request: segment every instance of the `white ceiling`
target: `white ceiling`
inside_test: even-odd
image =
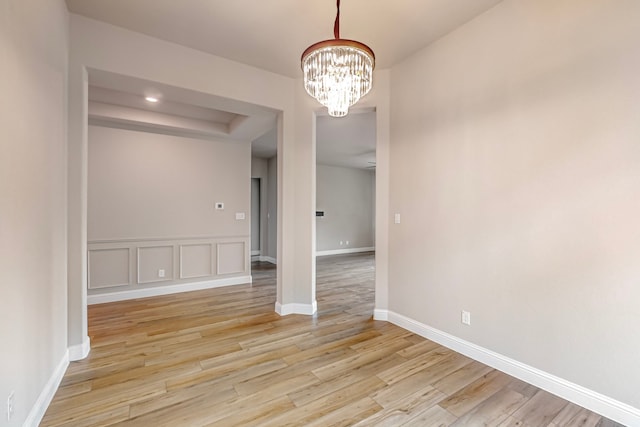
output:
[[[89,70],[89,106],[88,116],[91,124],[175,135],[208,139],[227,139],[243,141],[252,141],[276,126],[276,111],[243,102],[136,78],[99,70]],[[150,103],[145,100],[144,96],[153,96],[159,98],[159,103]]]
[[[214,123],[227,127],[235,120],[243,119],[245,116],[225,111],[177,102],[173,100],[164,99],[164,94],[158,90],[154,95],[159,102],[153,103],[148,101],[142,96],[151,96],[153,95],[140,92],[134,94],[106,88],[90,85],[88,94],[89,102],[101,103],[148,111],[152,112]]]
[[[330,165],[364,169],[375,169],[376,159],[376,123],[375,110],[360,110],[353,108],[347,116],[338,119],[327,116],[318,116],[316,123],[316,160],[318,164]]]
[[[152,36],[291,77],[300,77],[300,54],[310,45],[321,40],[333,38],[333,24],[335,17],[335,0],[66,0],[69,11]],[[502,0],[343,0],[341,4],[341,37],[361,41],[374,49],[378,68],[388,68],[495,5]]]
[[[374,110],[353,108],[347,116],[340,118],[333,118],[327,115],[318,115],[316,123],[316,162],[320,164],[363,169],[375,169],[376,161],[376,119]],[[252,155],[256,157],[269,158],[276,154],[277,134],[275,127],[252,142]]]
[[[165,40],[291,77],[301,77],[300,55],[310,44],[333,37],[336,0],[65,0],[71,12]],[[109,121],[109,125],[130,126],[129,120],[122,120],[124,110],[114,113],[113,105],[136,108],[135,114],[143,121],[154,108],[170,117],[159,114],[152,118],[146,130],[179,134],[183,131],[197,137],[224,135],[237,139],[251,138],[253,155],[270,158],[276,151],[275,113],[177,88],[164,87],[121,76],[92,71],[89,83],[96,87],[123,92],[119,94],[104,92],[94,88],[93,100],[109,106],[95,104],[96,121]],[[341,0],[341,37],[360,41],[370,46],[376,54],[376,68],[381,69],[390,67],[497,4],[502,0]],[[352,109],[348,117],[337,119],[319,115],[317,123],[317,163],[351,167],[370,168],[375,163],[375,112]],[[176,123],[176,116],[211,122],[201,127],[202,123],[180,130],[184,120],[174,129],[166,123]],[[142,104],[140,94],[163,96],[167,105],[154,107]]]

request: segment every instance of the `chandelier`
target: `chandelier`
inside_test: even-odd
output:
[[[375,56],[372,50],[364,44],[353,40],[340,39],[339,30],[340,6],[340,0],[337,0],[337,12],[334,27],[334,39],[326,40],[311,45],[304,51],[301,58],[305,91],[328,108],[329,116],[340,117],[347,115],[349,107],[353,105],[370,91],[375,63]]]

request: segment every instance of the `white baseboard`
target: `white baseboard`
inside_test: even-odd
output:
[[[266,256],[252,256],[251,261],[269,262],[270,263],[275,265],[277,263],[275,258]]]
[[[277,301],[275,305],[275,310],[279,315],[284,316],[292,314],[313,315],[317,312],[317,301],[314,300],[312,304],[301,304],[297,303],[287,304],[282,305]]]
[[[317,251],[315,256],[321,256],[336,255],[356,253],[366,252],[370,252],[375,251],[375,247],[364,247],[362,248],[357,248],[341,249],[333,250]]]
[[[385,309],[374,309],[374,320],[387,321],[389,320],[389,311]]]
[[[47,382],[30,411],[22,427],[37,427],[40,423],[61,382],[69,364],[69,355],[68,351],[66,351]]]
[[[252,250],[251,253],[251,257],[260,255],[261,251],[259,250]]]
[[[69,361],[76,361],[81,360],[85,358],[89,355],[90,349],[90,338],[87,336],[85,336],[82,343],[78,345],[70,346],[68,351],[69,353]]]
[[[90,295],[86,296],[88,305],[142,298],[185,292],[228,286],[246,284],[252,283],[252,279],[250,275],[244,276],[189,283],[130,290]]]
[[[640,426],[640,409],[631,406],[591,390],[525,364],[469,342],[396,313],[389,310],[386,314],[390,322],[451,349],[540,388],[624,425],[633,426]],[[377,310],[380,317],[384,316],[386,310]]]

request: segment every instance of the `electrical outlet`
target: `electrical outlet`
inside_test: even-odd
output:
[[[14,413],[14,399],[15,393],[13,390],[9,395],[7,399],[7,421],[10,421]]]
[[[471,313],[463,310],[461,316],[461,322],[466,325],[469,325],[470,327],[471,321]]]
[[[347,247],[349,245],[349,241],[347,239],[346,243]]]
[[[340,241],[339,244],[342,245],[343,245],[343,241]]]
[[[165,270],[163,269],[159,269],[158,272],[158,277],[160,278],[164,278],[165,276]]]

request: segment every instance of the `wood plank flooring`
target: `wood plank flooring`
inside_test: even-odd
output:
[[[275,268],[269,264],[253,263],[253,286],[246,285],[92,306],[88,307],[92,351],[86,360],[71,363],[61,385],[42,422],[42,426],[406,426],[587,426],[614,427],[615,423],[389,323],[373,321],[373,253],[319,258],[317,272],[317,296],[319,311],[316,317],[294,315],[281,317],[274,313],[275,293]]]

